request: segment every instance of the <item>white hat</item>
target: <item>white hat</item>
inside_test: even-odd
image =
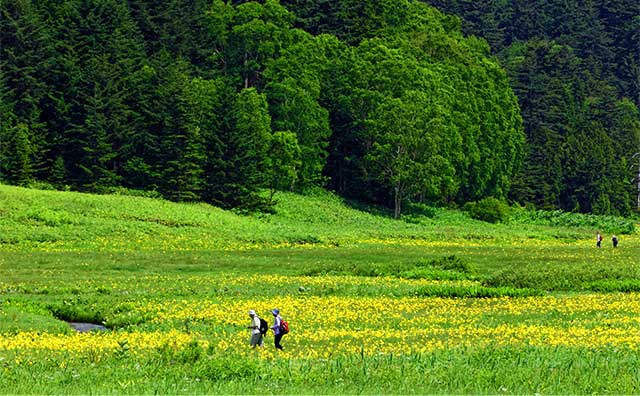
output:
[[[256,315],[256,314],[255,310],[249,310],[249,315]]]

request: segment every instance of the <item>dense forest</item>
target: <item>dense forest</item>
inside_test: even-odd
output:
[[[635,0],[549,1],[500,0],[423,2],[406,0],[354,1],[267,0],[258,2],[208,0],[10,0],[0,4],[0,182],[28,186],[36,181],[60,188],[102,192],[120,188],[154,191],[176,201],[203,200],[226,208],[268,209],[277,190],[302,190],[316,186],[329,187],[345,197],[390,206],[398,217],[407,203],[460,204],[490,196],[536,206],[586,212],[626,214],[635,208],[639,145],[640,5]]]

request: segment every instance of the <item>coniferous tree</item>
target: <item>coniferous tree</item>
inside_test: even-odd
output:
[[[158,117],[158,138],[159,148],[158,153],[157,172],[160,177],[157,183],[160,192],[169,199],[180,201],[190,201],[200,199],[203,187],[203,171],[206,155],[204,151],[204,142],[200,126],[189,120],[193,95],[189,82],[188,67],[185,61],[179,60],[163,69],[158,88],[158,105],[162,112]]]
[[[266,98],[263,94],[259,94],[254,88],[247,88],[238,93],[231,112],[232,128],[230,132],[227,150],[228,168],[220,196],[216,197],[221,204],[246,210],[264,209],[268,206],[268,202],[258,194],[258,188],[266,186],[268,170],[270,166],[270,161],[268,152],[272,140],[271,123]]]
[[[42,116],[43,108],[48,100],[47,74],[48,68],[52,63],[52,55],[53,47],[48,26],[42,19],[36,6],[29,0],[18,0],[0,3],[0,99],[3,109],[8,113],[1,115],[0,126],[6,129],[0,139],[9,139],[16,138],[15,145],[24,140],[29,142],[28,159],[30,172],[39,173],[44,171],[47,151],[46,142],[47,128]],[[18,162],[23,163],[28,158],[21,158]],[[11,156],[5,149],[4,155]],[[7,162],[12,158],[5,158]]]
[[[228,138],[226,134],[228,127],[224,111],[228,104],[231,94],[226,79],[207,80],[199,78],[194,78],[185,86],[184,97],[186,127],[188,131],[197,131],[201,141],[202,157],[199,162],[202,168],[201,180],[202,188],[202,198],[207,201],[212,201],[225,182],[225,172],[227,167],[225,156],[227,150]]]
[[[0,137],[2,140],[2,145],[0,149],[1,159],[0,164],[2,180],[11,184],[26,186],[33,180],[33,173],[31,160],[33,148],[29,140],[30,133],[26,124],[19,122],[16,126],[5,129]]]

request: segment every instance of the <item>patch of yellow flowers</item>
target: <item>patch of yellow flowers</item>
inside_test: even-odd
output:
[[[74,352],[116,350],[117,349],[126,349],[135,354],[142,351],[166,346],[179,348],[194,340],[193,336],[177,330],[171,330],[167,332],[99,332],[64,334],[51,334],[32,331],[20,332],[14,335],[0,335],[0,350],[39,349]]]
[[[255,353],[247,346],[249,318],[247,310],[254,309],[268,321],[272,320],[270,309],[280,307],[282,316],[290,322],[291,332],[283,340],[287,356],[293,358],[330,358],[335,356],[355,354],[406,354],[426,352],[444,348],[496,346],[551,346],[593,348],[615,347],[637,350],[640,340],[640,294],[594,294],[521,298],[457,299],[383,296],[367,297],[330,295],[317,296],[301,293],[266,298],[240,297],[222,297],[218,299],[169,300],[139,303],[132,308],[152,318],[154,328],[165,329],[146,332],[140,330],[77,334],[53,334],[30,332],[0,335],[0,350],[48,350],[82,354],[91,351],[110,352],[126,346],[131,353],[140,354],[162,347],[180,348],[195,341],[202,346],[210,346],[219,352],[240,354]],[[285,281],[277,276],[266,275],[229,278],[223,281],[249,287],[257,282],[276,283]],[[367,279],[342,277],[342,282],[362,282],[365,287],[386,282],[430,282],[375,278]],[[331,277],[296,277],[296,281],[315,287],[339,281]],[[177,331],[178,323],[198,323],[199,332]],[[267,347],[256,353],[266,358],[275,357],[269,336],[266,341]]]

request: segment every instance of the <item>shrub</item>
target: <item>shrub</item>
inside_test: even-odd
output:
[[[493,274],[484,280],[483,285],[491,287],[506,287],[529,288],[548,291],[589,290],[598,291],[633,291],[640,283],[635,280],[635,272],[613,266],[602,266],[595,270],[587,265],[583,266],[566,265],[568,266],[555,266],[540,268],[527,268],[507,269]]]
[[[536,289],[526,288],[501,287],[495,288],[480,286],[465,286],[443,285],[429,285],[418,288],[414,291],[414,296],[425,297],[463,298],[482,298],[509,297],[518,297],[541,296],[544,292]]]
[[[510,209],[507,204],[493,197],[488,197],[476,202],[467,203],[464,207],[464,209],[472,218],[491,223],[495,223],[506,222],[510,216]]]
[[[464,280],[475,279],[467,274],[455,271],[443,270],[426,268],[424,269],[415,269],[401,272],[399,275],[400,278],[409,279],[418,279],[441,280],[455,281]]]
[[[47,182],[41,181],[34,181],[28,184],[28,188],[32,189],[48,191],[52,191],[59,190],[52,184]]]
[[[437,208],[420,203],[409,203],[406,208],[406,212],[408,215],[421,216],[432,218],[436,217],[437,213]]]
[[[65,300],[61,303],[52,303],[47,306],[49,310],[55,318],[65,321],[76,322],[82,322],[100,324],[104,322],[103,314],[98,311],[94,311],[91,307],[73,300]]]
[[[606,280],[598,281],[586,284],[584,288],[591,291],[603,293],[614,292],[640,292],[640,280],[636,279],[627,279],[625,280]]]
[[[512,212],[511,221],[517,223],[543,225],[555,227],[580,227],[600,230],[608,233],[625,234],[631,234],[635,232],[635,225],[632,220],[617,216],[599,215],[566,212],[559,210],[547,211],[543,210],[517,209]]]
[[[146,190],[132,189],[124,187],[106,187],[102,189],[101,188],[100,193],[113,195],[128,196],[149,198],[160,199],[162,198],[162,194],[155,190]]]
[[[425,263],[420,261],[417,266],[428,266],[438,268],[444,270],[455,271],[465,273],[472,273],[476,270],[472,265],[465,260],[455,255],[451,255],[431,260]]]

